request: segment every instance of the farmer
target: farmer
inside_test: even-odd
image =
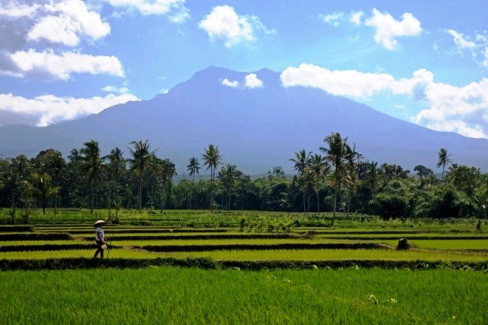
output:
[[[106,222],[103,220],[99,220],[94,223],[94,226],[96,230],[96,236],[95,238],[97,246],[97,249],[95,253],[94,257],[95,259],[100,252],[101,259],[102,258],[104,257],[104,248],[106,248],[105,239],[105,235],[103,230],[102,227]]]

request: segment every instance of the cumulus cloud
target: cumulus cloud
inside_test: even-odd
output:
[[[241,16],[237,14],[233,7],[227,5],[214,7],[212,10],[204,19],[200,21],[199,26],[201,29],[205,30],[211,39],[224,41],[225,46],[229,48],[243,42],[252,42],[256,40],[256,34],[261,33],[267,35],[271,35],[276,33],[276,31],[267,29],[261,22],[259,18],[255,16]]]
[[[138,101],[137,97],[131,94],[123,94],[119,95],[109,94],[104,97],[81,98],[63,97],[58,97],[51,95],[40,96],[30,99],[10,94],[0,94],[0,115],[5,115],[16,116],[15,121],[22,124],[32,124],[38,126],[46,126],[64,120],[74,119],[89,115],[98,113],[107,108],[115,105],[125,103],[129,101]]]
[[[69,46],[77,46],[80,42],[80,35],[95,40],[100,39],[110,34],[111,29],[109,24],[102,21],[99,13],[89,10],[84,2],[80,0],[66,0],[59,2],[45,5],[44,9],[46,16],[42,17],[33,27],[27,35],[27,39],[33,41],[46,40],[53,43],[60,43]]]
[[[83,40],[91,42],[102,39],[110,34],[111,29],[109,24],[103,21],[99,13],[88,6],[84,0],[62,0],[38,1],[31,5],[32,1],[28,0],[13,0],[0,7],[0,55],[0,74],[22,78],[27,77],[33,77],[50,80],[69,80],[73,73],[104,74],[123,78],[124,74],[122,65],[118,58],[112,56],[81,54],[79,49],[66,52],[66,46],[72,47],[79,46]]]
[[[8,17],[10,18],[33,17],[40,5],[36,4],[31,5],[21,4],[12,1],[4,4],[0,4],[0,16]]]
[[[420,102],[428,107],[411,118],[413,122],[435,130],[456,132],[471,137],[488,138],[488,79],[484,78],[479,82],[475,82],[463,87],[458,87],[447,84],[435,82],[433,73],[425,69],[420,69],[414,72],[411,78],[397,79],[387,73],[366,73],[354,70],[331,70],[309,64],[302,64],[297,67],[290,67],[284,70],[281,75],[281,80],[284,87],[302,86],[321,89],[331,94],[367,99],[381,92],[386,92],[392,95],[400,95],[409,96],[412,100]]]
[[[386,74],[364,73],[353,70],[331,70],[313,65],[309,64],[301,64],[298,68],[290,67],[284,70],[281,75],[281,79],[283,86],[287,87],[298,86],[317,88],[321,89],[333,95],[350,96],[360,98],[366,98],[371,96],[388,88],[394,82],[394,78],[390,75]]]
[[[184,6],[186,0],[103,0],[110,4],[114,7],[121,7],[126,8],[130,10],[135,10],[139,11],[142,15],[169,15],[170,20],[176,23],[181,23],[185,21],[190,18],[189,10]]]
[[[396,37],[411,36],[415,36],[420,34],[422,30],[420,21],[410,13],[404,13],[401,20],[396,20],[388,13],[380,13],[377,9],[373,9],[373,16],[365,21],[365,25],[376,28],[375,42],[382,45],[386,48],[390,50],[394,49],[397,44]]]
[[[72,73],[106,74],[119,77],[123,77],[124,73],[122,65],[116,57],[112,56],[95,56],[69,52],[59,55],[50,50],[38,52],[30,48],[28,51],[18,51],[10,55],[11,59],[19,68],[23,76],[39,73],[44,73],[61,80],[68,80]]]
[[[222,85],[233,88],[237,88],[239,86],[239,82],[237,81],[231,81],[226,78],[222,81]]]
[[[259,79],[255,73],[252,73],[245,76],[245,87],[253,89],[254,88],[259,88],[263,87],[263,82]]]
[[[410,13],[404,13],[401,20],[395,20],[388,12],[382,13],[376,9],[373,9],[372,15],[363,21],[365,14],[361,11],[353,11],[349,13],[340,12],[336,12],[326,15],[318,15],[324,22],[336,27],[338,27],[341,22],[348,22],[358,26],[366,26],[375,28],[376,32],[374,38],[376,43],[383,45],[387,50],[392,50],[397,46],[397,37],[412,36],[418,36],[422,31],[421,24],[419,20]]]

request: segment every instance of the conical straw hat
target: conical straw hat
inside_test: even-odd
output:
[[[101,225],[106,223],[106,221],[104,220],[98,220],[94,223],[95,227],[97,225]]]

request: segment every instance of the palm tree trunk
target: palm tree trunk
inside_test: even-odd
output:
[[[333,226],[335,221],[336,215],[337,198],[338,191],[337,190],[337,186],[335,189],[334,198],[333,215],[331,222],[331,226]]]
[[[320,202],[319,195],[319,191],[317,191],[317,213],[321,214],[320,213]]]

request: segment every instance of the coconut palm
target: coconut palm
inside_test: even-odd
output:
[[[332,186],[334,189],[334,199],[333,216],[331,222],[331,226],[335,222],[337,206],[337,199],[338,195],[345,171],[344,169],[345,157],[348,149],[347,138],[342,138],[339,132],[333,132],[323,140],[328,144],[328,148],[322,147],[319,149],[326,154],[326,159],[334,166],[334,170],[332,176]]]
[[[195,175],[198,175],[199,173],[200,168],[200,164],[197,157],[193,157],[189,159],[189,163],[187,166],[187,171],[189,171],[189,175],[192,176],[192,185],[190,201],[190,209],[192,208],[192,204],[193,194],[194,183]]]
[[[444,148],[441,148],[438,153],[438,158],[437,167],[441,167],[442,165],[442,174],[441,178],[442,182],[444,179],[444,175],[445,167],[447,164],[452,162],[452,160],[450,158],[451,155],[446,152],[448,151]]]
[[[231,204],[231,200],[232,188],[233,186],[236,182],[240,171],[238,170],[236,165],[227,164],[226,166],[222,167],[217,176],[221,183],[227,195],[227,209],[230,210]]]
[[[204,161],[204,165],[207,166],[207,170],[210,169],[211,190],[210,205],[212,210],[213,210],[214,200],[214,184],[215,172],[218,166],[221,162],[222,161],[222,157],[220,154],[218,147],[214,146],[215,145],[210,144],[208,148],[205,151],[202,157],[203,157]]]
[[[91,204],[90,211],[92,214],[94,209],[95,203],[95,198],[96,194],[95,190],[98,185],[104,180],[103,167],[103,159],[100,155],[99,145],[97,141],[92,140],[84,143],[84,147],[80,149],[81,158],[82,164],[82,171],[87,178],[90,185],[91,197]]]
[[[123,157],[123,153],[120,148],[117,147],[111,150],[110,154],[105,157],[108,161],[108,172],[110,179],[112,185],[110,187],[114,189],[114,193],[109,196],[109,217],[110,215],[111,200],[113,196],[116,212],[116,221],[118,218],[118,213],[120,206],[119,192],[120,188],[120,180],[121,174],[125,171],[126,167],[126,162]]]
[[[60,188],[57,186],[53,186],[52,179],[50,175],[46,173],[41,174],[37,173],[33,173],[31,179],[33,192],[34,196],[38,198],[41,204],[43,215],[46,211],[47,201],[50,197],[56,196]]]
[[[303,149],[299,151],[294,153],[295,157],[290,159],[290,161],[294,163],[294,168],[299,174],[303,174],[304,171],[307,166],[309,157],[310,157],[311,153],[306,153],[305,149]]]
[[[130,153],[133,157],[128,159],[130,166],[130,171],[134,173],[137,179],[138,197],[138,211],[140,212],[142,208],[142,189],[144,172],[150,163],[150,157],[156,150],[152,152],[150,150],[150,146],[147,139],[145,142],[139,141],[132,141],[130,144],[134,147],[129,149]]]
[[[13,225],[16,210],[17,202],[16,200],[21,193],[22,186],[27,180],[30,170],[30,165],[28,160],[26,156],[22,155],[15,158],[8,159],[4,163],[3,169],[0,175],[1,179],[0,181],[5,189],[9,192],[11,204],[11,222]]]
[[[162,212],[167,201],[170,201],[171,195],[172,178],[177,175],[175,164],[173,163],[168,159],[165,159],[161,161],[161,181],[164,189],[165,186],[166,188],[163,192],[163,197],[161,201],[161,208],[160,212]],[[164,192],[166,192],[166,197],[164,197]]]
[[[320,213],[320,201],[319,197],[320,189],[320,185],[325,176],[329,170],[329,166],[326,160],[322,155],[318,154],[314,154],[309,157],[307,164],[309,164],[307,168],[310,170],[315,181],[315,186],[314,186],[317,198],[317,212]]]

